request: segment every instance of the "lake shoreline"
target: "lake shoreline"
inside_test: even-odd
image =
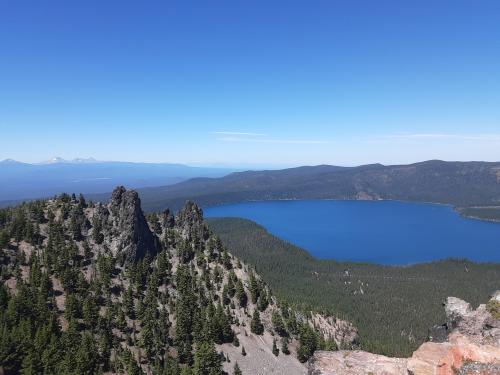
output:
[[[463,215],[454,205],[438,203],[395,200],[297,199],[249,200],[234,204],[216,205],[205,207],[206,217],[238,217],[254,221],[282,240],[308,250],[312,256],[319,260],[336,260],[340,262],[356,262],[398,266],[402,267],[452,258],[468,260],[481,263],[500,263],[495,245],[500,241],[500,228],[493,221],[472,219]],[[287,217],[286,224],[282,218]]]
[[[352,199],[330,198],[305,199],[301,198],[274,198],[272,199],[249,199],[236,201],[228,203],[228,202],[204,205],[203,208],[209,208],[251,202],[261,202],[284,201],[337,201],[341,202],[346,201],[355,201],[378,202],[396,202],[418,204],[427,204],[451,207],[458,215],[464,218],[500,224],[500,218],[497,219],[484,217],[476,215],[471,215],[463,212],[463,210],[472,208],[479,209],[485,209],[496,208],[500,209],[500,206],[459,206],[449,203],[426,201],[418,201],[394,199]]]

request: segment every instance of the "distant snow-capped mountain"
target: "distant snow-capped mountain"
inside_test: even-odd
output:
[[[63,158],[57,156],[47,160],[36,164],[59,164],[63,163],[67,164],[76,163],[80,164],[81,163],[93,163],[98,162],[97,160],[92,157],[86,158],[76,158],[71,160],[67,160]]]

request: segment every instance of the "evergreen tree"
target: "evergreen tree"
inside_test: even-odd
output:
[[[0,230],[0,249],[7,247],[8,242],[9,244],[10,237],[6,230]]]
[[[306,362],[313,354],[317,347],[317,338],[316,334],[310,326],[307,323],[302,326],[300,333],[299,342],[299,347],[297,351],[297,355],[300,362]]]
[[[276,356],[280,355],[279,354],[279,349],[277,347],[276,343],[276,339],[273,339],[272,353]]]
[[[86,208],[87,206],[85,199],[83,195],[83,194],[80,193],[78,202],[80,207],[82,208]]]
[[[288,337],[284,336],[286,337],[282,337],[282,341],[281,352],[286,355],[289,355],[290,353],[288,346]]]
[[[250,272],[249,281],[249,289],[252,303],[256,304],[260,295],[260,286],[253,272]]]
[[[79,374],[98,374],[99,370],[99,356],[94,340],[90,334],[84,334],[79,347],[75,355],[75,372]]]
[[[235,287],[235,294],[240,306],[242,307],[246,307],[247,305],[247,296],[242,283],[241,280],[238,280]]]
[[[287,335],[287,334],[283,320],[280,313],[278,311],[274,311],[272,315],[272,322],[275,332],[282,337]]]
[[[262,335],[264,331],[264,327],[260,319],[260,315],[258,309],[255,309],[252,317],[251,324],[251,332],[258,335]]]
[[[242,372],[237,362],[236,362],[234,366],[233,373],[233,375],[242,375]]]
[[[193,369],[194,369],[194,375],[222,375],[222,368],[221,357],[216,351],[213,343],[203,342],[198,345],[196,350]]]
[[[156,254],[146,252],[144,258],[118,264],[114,249],[109,248],[118,234],[113,211],[109,217],[104,206],[87,205],[83,196],[62,195],[47,203],[29,203],[16,208],[0,209],[0,248],[9,247],[8,251],[0,251],[0,361],[2,370],[8,374],[61,374],[65,375],[109,373],[176,375],[222,374],[222,361],[230,363],[229,354],[217,353],[214,344],[232,343],[236,347],[241,346],[231,324],[246,325],[246,320],[233,310],[247,307],[249,297],[256,301],[250,326],[252,333],[261,334],[265,331],[258,311],[264,311],[272,301],[262,281],[251,272],[247,289],[234,272],[233,261],[241,267],[241,263],[231,257],[218,238],[212,235],[206,240],[205,227],[200,231],[181,227],[172,222],[163,239],[157,243],[164,249]],[[285,317],[275,312],[272,319],[275,332],[281,335],[294,313]],[[14,240],[30,241],[36,247],[26,259]],[[317,336],[315,343],[317,348],[330,348],[330,344]],[[14,294],[7,288],[5,280],[16,279]],[[155,228],[158,217],[152,214],[149,219]],[[274,339],[273,354],[279,352]],[[172,264],[177,265],[176,273],[172,274]],[[303,333],[303,340],[306,348],[307,333]],[[109,242],[104,243],[104,233],[109,236]],[[236,363],[234,373],[242,373]],[[246,355],[245,348],[241,347],[241,355]]]

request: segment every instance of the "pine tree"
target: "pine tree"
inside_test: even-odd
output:
[[[262,312],[266,310],[269,304],[269,300],[266,292],[263,290],[260,295],[258,301],[258,307],[261,312],[262,310]]]
[[[282,337],[282,341],[281,352],[286,355],[289,355],[290,353],[288,346],[288,337]]]
[[[297,354],[299,361],[304,362],[308,360],[312,355],[317,348],[317,338],[316,334],[310,326],[306,322],[303,326],[301,330],[299,339],[300,343],[299,347],[297,351]]]
[[[253,272],[250,272],[249,281],[249,289],[252,303],[256,304],[260,295],[260,286]]]
[[[234,366],[233,373],[233,375],[242,375],[242,372],[237,362],[236,362]]]
[[[276,339],[273,339],[272,353],[276,356],[280,355],[279,354],[279,349],[277,347],[276,343]]]
[[[232,269],[232,264],[231,259],[226,249],[225,248],[222,254],[222,262],[225,268],[228,270]]]
[[[143,373],[141,369],[131,352],[127,349],[125,349],[123,353],[123,358],[124,365],[126,372],[127,375],[142,375]]]
[[[79,206],[82,208],[86,208],[87,206],[85,199],[83,195],[83,194],[80,193],[78,203],[79,201]]]
[[[251,332],[258,335],[262,335],[264,331],[264,327],[260,319],[260,314],[258,310],[259,309],[255,309],[252,317],[251,324]]]
[[[214,343],[204,342],[199,344],[195,354],[193,370],[195,375],[222,375],[222,365],[221,356],[217,352],[213,344]]]
[[[85,323],[88,328],[88,329],[92,329],[96,326],[98,321],[99,313],[98,307],[93,296],[89,295],[84,301],[83,306],[83,316]]]
[[[72,234],[73,239],[77,241],[81,240],[82,236],[81,231],[81,224],[79,220],[77,218],[75,214],[74,213],[71,217],[70,224],[70,230]]]
[[[238,347],[240,344],[239,340],[237,336],[238,335],[234,335],[233,344],[236,347]]]
[[[96,347],[94,340],[90,334],[84,334],[81,344],[78,349],[75,355],[75,364],[74,364],[76,373],[83,374],[97,374],[99,369],[99,354]]]
[[[6,247],[10,240],[10,237],[6,230],[0,230],[0,249],[2,249]]]
[[[272,315],[272,322],[275,332],[280,336],[286,336],[287,334],[283,320],[279,311],[274,311]]]
[[[246,307],[247,305],[247,300],[248,302],[247,296],[242,283],[241,280],[238,280],[235,287],[235,294],[240,306],[242,307]]]

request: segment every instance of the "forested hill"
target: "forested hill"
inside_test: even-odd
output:
[[[62,374],[195,375],[254,374],[263,369],[273,373],[301,375],[307,372],[304,363],[316,349],[331,349],[356,345],[357,332],[348,322],[315,313],[298,311],[277,300],[253,268],[233,256],[218,238],[207,227],[198,206],[189,201],[174,217],[168,209],[159,214],[143,215],[137,192],[120,187],[114,190],[109,204],[96,204],[65,194],[49,200],[35,201],[0,211],[0,374]]]
[[[480,264],[462,260],[447,260],[402,267],[315,259],[305,250],[277,238],[252,221],[236,218],[212,218],[207,221],[210,227],[232,250],[235,255],[252,265],[277,295],[297,306],[301,306],[306,310],[312,306],[316,309],[324,309],[354,323],[359,330],[362,348],[372,352],[394,356],[409,356],[425,339],[429,327],[446,321],[441,304],[448,295],[466,299],[476,306],[486,300],[489,294],[500,288],[500,264]]]
[[[250,200],[293,199],[387,199],[430,202],[450,204],[459,207],[484,206],[500,206],[500,163],[476,162],[446,162],[436,160],[407,165],[398,165],[386,166],[377,164],[354,167],[341,167],[325,165],[276,170],[238,172],[219,178],[196,178],[170,186],[139,189],[144,208],[148,211],[156,211],[169,207],[177,209],[188,199],[193,199],[202,206],[216,205]],[[475,209],[474,216],[482,217],[482,209]],[[96,197],[105,200],[105,195]],[[492,215],[491,209],[487,214]]]

